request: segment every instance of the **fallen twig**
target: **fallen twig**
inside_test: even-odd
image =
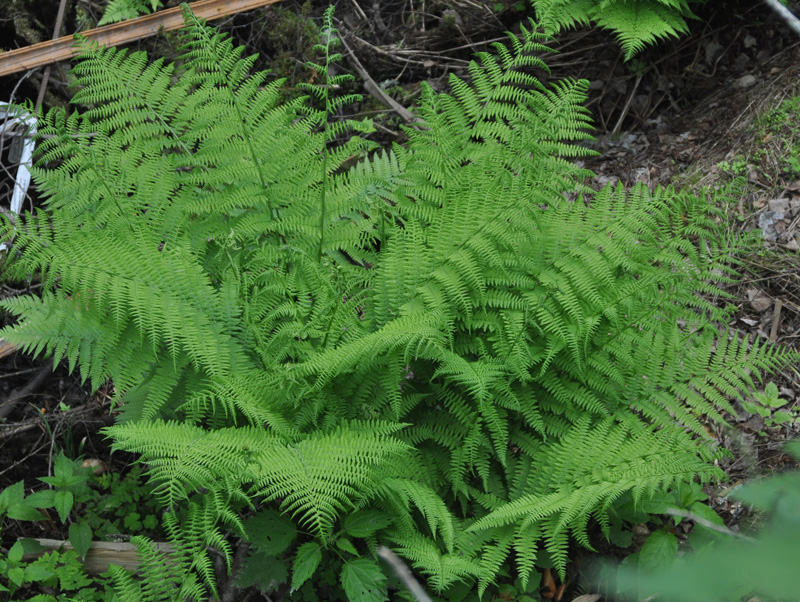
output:
[[[770,341],[775,342],[777,338],[778,329],[780,321],[783,303],[781,299],[776,299],[775,302],[773,319],[770,332]]]
[[[387,562],[407,588],[411,594],[415,597],[418,602],[433,602],[427,594],[422,587],[413,576],[408,568],[397,555],[388,548],[384,546],[380,546],[377,551],[378,555]]]
[[[53,370],[51,366],[44,366],[22,389],[12,391],[6,400],[0,404],[0,419],[6,418],[13,410],[17,403],[36,392],[52,374]]]
[[[800,20],[787,8],[777,0],[765,0],[766,4],[773,10],[800,36]]]
[[[352,61],[353,66],[364,82],[365,89],[375,98],[380,102],[395,112],[408,123],[415,123],[420,119],[388,95],[374,80],[368,73],[347,43],[343,36],[341,40],[348,53],[348,59]]]

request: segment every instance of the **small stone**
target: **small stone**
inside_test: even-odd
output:
[[[783,214],[769,211],[764,211],[759,215],[758,224],[762,232],[763,239],[769,242],[775,242],[777,239],[777,233],[775,225],[776,220],[783,220]]]
[[[767,310],[772,304],[772,299],[759,289],[749,289],[746,291],[751,307],[757,312],[761,313]]]
[[[757,45],[757,40],[754,36],[750,35],[748,35],[744,38],[743,42],[744,46],[748,49],[752,48]]]
[[[616,176],[612,176],[602,175],[597,177],[597,181],[598,185],[602,187],[609,186],[615,187],[619,181],[619,178]]]
[[[795,237],[793,237],[786,243],[785,247],[787,250],[796,251],[800,251],[800,245]]]
[[[757,83],[757,78],[750,74],[741,77],[737,79],[734,85],[739,88],[747,88],[751,87]]]
[[[762,416],[756,415],[752,415],[742,424],[742,428],[756,433],[764,429],[764,420]]]
[[[741,52],[734,61],[734,68],[738,71],[744,71],[748,66],[750,62],[750,58],[745,54]]]
[[[768,201],[769,210],[778,213],[787,213],[789,210],[789,198],[779,198],[777,199],[773,199]]]
[[[713,66],[714,62],[721,54],[724,46],[714,41],[710,41],[705,48],[705,61],[708,65]]]

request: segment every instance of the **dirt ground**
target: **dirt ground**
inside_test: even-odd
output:
[[[800,40],[761,3],[733,11],[734,2],[710,2],[688,36],[666,42],[625,64],[610,34],[594,31],[570,31],[549,44],[556,52],[545,57],[552,79],[583,78],[590,80],[588,106],[598,127],[592,147],[603,154],[583,161],[595,173],[597,186],[609,183],[689,186],[696,190],[729,184],[736,174],[743,178],[736,199],[727,209],[731,231],[765,230],[762,250],[743,260],[743,282],[729,290],[738,309],[733,328],[797,348],[800,343],[800,271],[798,267],[800,208],[800,163],[795,170],[786,140],[794,134],[790,119],[780,134],[765,129],[763,116],[800,92]],[[363,103],[352,108],[352,115],[373,117],[384,141],[402,141],[403,107],[412,110],[422,80],[443,91],[451,74],[464,75],[472,53],[487,50],[487,41],[498,40],[528,14],[509,0],[502,3],[467,0],[430,1],[426,7],[410,1],[368,2],[354,0],[339,3],[336,13],[345,42],[343,67],[366,84]],[[15,398],[12,410],[0,413],[0,489],[21,479],[47,474],[54,448],[109,462],[113,470],[123,470],[131,459],[121,455],[109,458],[108,446],[97,430],[110,423],[110,385],[92,393],[61,365],[52,374],[46,363],[12,350],[0,359],[0,403]],[[309,22],[318,21],[325,4],[288,1],[274,7],[232,17],[220,24],[250,51],[262,53],[259,65],[287,78],[290,88],[310,76],[302,62],[312,57]],[[780,451],[783,442],[800,434],[800,424],[769,428],[762,417],[742,414],[730,418],[736,429],[713,432],[735,455],[725,468],[731,479],[717,488],[714,505],[733,529],[747,516],[743,508],[726,500],[721,494],[742,480],[789,467],[792,461]],[[0,19],[0,45],[9,50],[49,36],[45,1],[30,15],[24,27],[16,27],[11,17]],[[21,74],[0,79],[0,100],[35,98],[41,76],[35,73],[20,83]],[[787,408],[800,408],[800,377],[794,369],[778,376],[775,382]],[[53,69],[45,105],[63,104],[69,96],[65,64]],[[92,2],[80,2],[84,12],[68,14],[65,28],[80,29],[99,10]],[[174,55],[168,35],[138,43],[137,48]],[[8,171],[0,172],[0,205],[7,207],[11,184]],[[20,1],[0,0],[0,14],[21,14]],[[32,287],[3,284],[0,293],[4,297],[30,291]],[[28,203],[38,202],[33,190]]]

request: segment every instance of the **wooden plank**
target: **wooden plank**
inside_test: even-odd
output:
[[[110,564],[115,564],[136,572],[139,565],[137,550],[133,544],[125,542],[105,542],[95,541],[91,543],[83,564],[88,574],[98,574],[107,571]],[[25,555],[22,560],[34,560],[46,553],[58,550],[69,550],[74,549],[70,542],[50,539],[35,539],[44,548],[40,553]],[[154,545],[161,551],[169,553],[172,549],[171,544],[158,542]]]
[[[90,40],[109,47],[132,42],[155,35],[160,29],[173,30],[183,28],[184,22],[180,7],[174,7],[135,19],[113,24],[80,33]],[[73,47],[75,39],[72,35],[2,53],[0,53],[0,76],[7,75],[70,59],[78,53]],[[201,0],[188,5],[198,18],[211,21],[228,15],[251,10],[275,3],[281,0]]]

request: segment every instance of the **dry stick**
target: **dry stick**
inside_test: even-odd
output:
[[[48,65],[45,70],[42,79],[35,107],[34,114],[38,114],[41,108],[51,71],[51,65]],[[66,0],[61,0],[59,6],[53,33],[52,40],[55,40],[59,38],[60,33],[66,8]]]
[[[46,381],[52,373],[53,370],[51,366],[44,366],[37,374],[34,378],[30,381],[19,391],[12,391],[4,402],[0,406],[0,419],[7,417],[13,410],[17,403],[36,392]]]
[[[356,56],[343,37],[340,37],[341,41],[348,53],[348,58],[351,59],[354,67],[364,81],[364,87],[370,94],[380,102],[391,109],[395,112],[408,123],[414,123],[420,119],[384,92],[365,69]]]
[[[405,57],[401,58],[395,53],[389,52],[362,39],[350,32],[351,36],[360,43],[370,48],[374,51],[394,61],[406,64],[412,64],[426,68],[426,64],[422,61],[417,61],[417,60]]]
[[[407,588],[411,594],[415,597],[418,602],[433,602],[427,594],[421,586],[415,579],[408,568],[397,555],[388,548],[384,546],[380,546],[377,551],[378,555],[387,562]]]
[[[250,548],[250,544],[240,540],[235,549],[233,561],[231,569],[231,574],[220,589],[220,602],[235,602],[238,591],[236,584],[236,579],[248,555]]]
[[[47,416],[39,415],[35,418],[26,420],[13,425],[0,425],[0,442],[6,441],[21,433],[37,428],[42,428],[43,421],[47,420]],[[67,411],[51,414],[55,418],[60,418],[78,416],[82,416],[97,411],[96,407],[84,407],[73,408]],[[109,421],[113,422],[113,418],[109,415],[107,420],[92,420],[93,423],[100,422],[105,426],[109,426]],[[103,407],[107,406],[109,402],[104,402]],[[83,420],[83,422],[88,422],[88,420]]]
[[[358,0],[351,0],[352,4],[353,4],[356,11],[359,15],[364,21],[368,21],[367,15],[364,12],[361,8],[357,1]]]
[[[800,19],[799,19],[777,0],[765,0],[766,4],[772,9],[800,36]]]
[[[642,74],[638,74],[636,78],[634,85],[624,107],[616,124],[611,134],[612,138],[618,134],[622,125],[623,121],[627,114],[638,87],[642,79]]]
[[[88,574],[96,575],[107,571],[110,565],[114,564],[136,572],[140,566],[140,559],[136,546],[128,542],[112,542],[92,541],[86,556],[81,563]],[[40,557],[49,552],[57,550],[69,550],[74,549],[71,542],[51,539],[35,539],[42,547],[41,551],[23,556],[23,560],[33,560]],[[160,551],[169,555],[174,549],[173,545],[167,542],[153,542],[153,546]]]
[[[776,341],[783,303],[782,299],[776,299],[775,304],[774,310],[774,314],[769,337],[770,341],[774,343]]]

